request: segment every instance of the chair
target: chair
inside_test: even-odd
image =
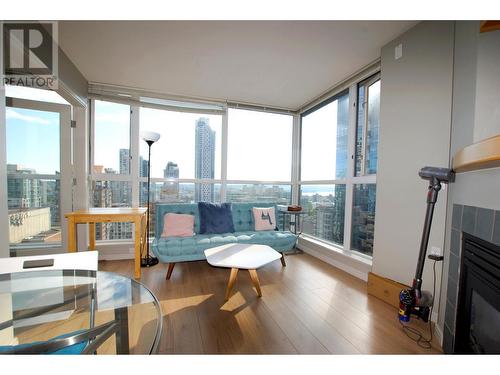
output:
[[[19,272],[26,272],[44,270],[54,270],[73,269],[93,271],[97,271],[98,267],[98,251],[85,251],[83,252],[69,253],[45,255],[29,256],[20,257],[0,258],[0,274]],[[46,261],[44,265],[38,266],[34,265],[32,261]]]

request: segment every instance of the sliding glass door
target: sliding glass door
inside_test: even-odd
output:
[[[67,241],[64,214],[72,210],[71,135],[71,114],[69,105],[50,103],[7,97],[6,120],[6,141],[8,205],[9,242],[11,255],[43,254],[48,253],[65,252]]]

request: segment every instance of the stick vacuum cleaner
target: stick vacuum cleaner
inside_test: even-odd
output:
[[[456,175],[452,169],[431,167],[424,167],[418,172],[421,178],[429,181],[427,196],[427,206],[418,259],[415,276],[411,288],[400,291],[399,320],[403,322],[409,322],[411,314],[424,321],[428,322],[430,310],[433,303],[433,296],[431,292],[421,290],[422,282],[422,277],[430,233],[435,204],[443,183],[453,183]],[[442,260],[442,256],[430,255],[429,258],[436,260]]]

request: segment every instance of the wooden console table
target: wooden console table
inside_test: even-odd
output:
[[[139,280],[141,276],[141,250],[145,250],[146,241],[147,208],[91,208],[84,210],[80,210],[69,213],[64,216],[68,219],[68,252],[77,252],[76,229],[77,224],[89,224],[89,250],[95,250],[95,223],[125,222],[130,222],[134,224],[135,252],[135,266],[134,277]]]

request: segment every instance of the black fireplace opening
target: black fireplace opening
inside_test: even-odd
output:
[[[460,277],[454,349],[455,353],[468,354],[500,354],[500,247],[464,232],[462,236],[462,258],[460,270]]]

